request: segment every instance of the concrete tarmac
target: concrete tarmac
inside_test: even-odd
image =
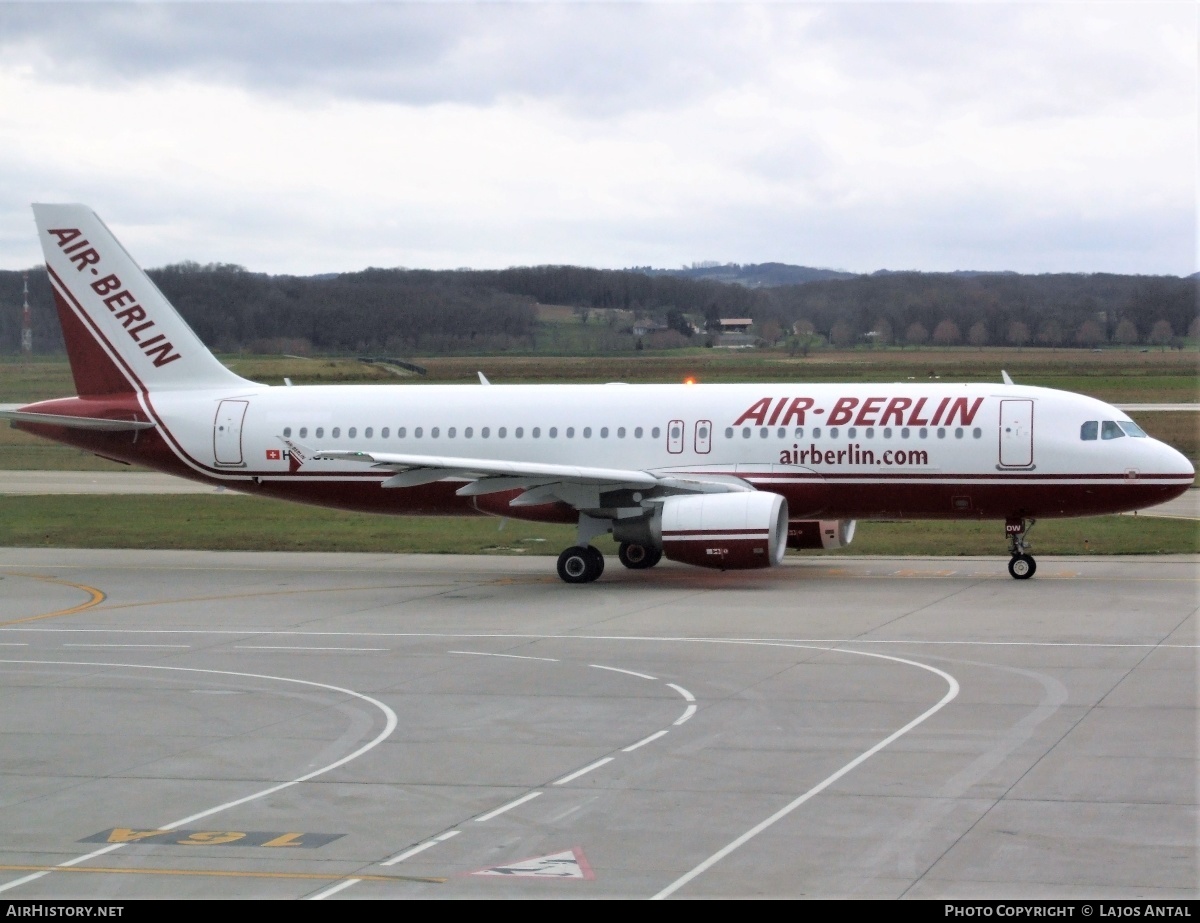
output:
[[[649,572],[626,571],[612,558],[601,580],[581,587],[560,583],[549,558],[0,549],[0,895],[7,899],[268,898],[1003,898],[1195,900],[1200,894],[1198,850],[1197,556],[1040,559],[1035,579],[1010,580],[1003,558],[793,559],[770,571],[715,573],[665,562]]]

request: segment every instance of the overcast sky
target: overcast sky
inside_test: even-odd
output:
[[[1138,3],[230,3],[0,3],[0,269],[41,263],[29,203],[75,201],[91,204],[145,267],[186,260],[238,263],[257,271],[305,274],[380,266],[487,268],[537,264],[674,267],[698,261],[779,262],[862,271],[879,269],[1061,271],[1188,274],[1197,270],[1198,5]]]

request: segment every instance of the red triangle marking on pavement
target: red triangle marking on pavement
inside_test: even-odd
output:
[[[594,880],[594,875],[580,847],[557,853],[535,857],[504,865],[487,868],[469,874],[477,876],[544,878],[585,880]]]

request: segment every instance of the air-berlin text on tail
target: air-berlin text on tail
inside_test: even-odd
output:
[[[59,247],[81,273],[90,266],[91,275],[99,277],[90,284],[94,292],[101,297],[104,305],[121,323],[127,333],[157,368],[182,357],[163,333],[155,333],[155,321],[148,318],[146,312],[115,274],[100,275],[100,255],[76,227],[60,229],[48,229],[48,233],[57,238]]]
[[[970,401],[965,397],[918,398],[877,396],[863,399],[848,396],[838,398],[826,414],[826,408],[814,407],[813,397],[763,397],[746,409],[734,422],[734,426],[750,423],[759,426],[806,425],[806,412],[823,418],[809,422],[823,422],[828,425],[883,426],[930,426],[971,425],[984,400],[981,396]]]

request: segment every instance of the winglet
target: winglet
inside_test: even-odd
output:
[[[490,385],[490,381],[486,377],[482,371],[477,372],[481,385]]]
[[[1012,385],[1015,383],[1013,381],[1005,370],[1001,370],[1002,380],[1005,385]]]

